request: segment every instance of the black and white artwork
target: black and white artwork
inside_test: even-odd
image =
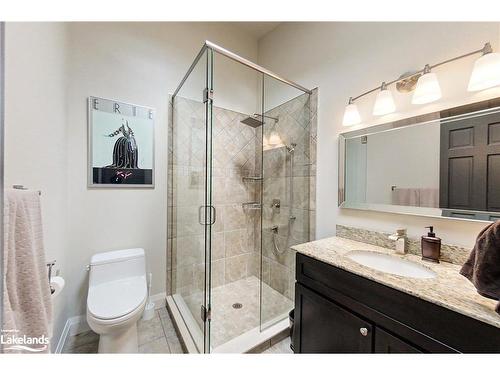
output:
[[[89,97],[89,186],[96,187],[154,187],[154,109],[97,97]]]

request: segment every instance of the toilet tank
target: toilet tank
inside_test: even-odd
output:
[[[145,264],[145,253],[143,248],[135,248],[129,249],[98,253],[92,256],[90,263],[89,285],[94,285],[127,278],[139,276],[145,276],[146,271]]]

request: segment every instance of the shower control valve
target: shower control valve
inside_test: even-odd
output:
[[[275,198],[275,199],[272,200],[271,207],[272,208],[277,211],[278,214],[281,206],[280,199]]]

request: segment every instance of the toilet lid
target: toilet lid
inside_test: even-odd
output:
[[[139,307],[145,299],[147,294],[146,280],[144,276],[134,276],[136,277],[127,278],[99,284],[90,287],[87,302],[89,312],[95,317],[101,319],[113,319],[121,317],[130,313]]]

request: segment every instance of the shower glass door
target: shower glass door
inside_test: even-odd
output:
[[[295,265],[295,252],[289,247],[309,241],[311,209],[310,204],[310,185],[312,170],[311,145],[310,96],[311,95],[265,74],[263,83],[264,113],[266,120],[263,127],[262,187],[262,234],[260,328],[263,330],[287,318],[294,305]]]
[[[173,317],[186,326],[198,352],[234,352],[258,343],[268,334],[262,334],[267,328],[284,329],[288,314],[293,307],[294,291],[294,254],[289,247],[309,240],[312,211],[310,193],[314,148],[312,148],[310,95],[250,62],[207,42],[173,97],[169,131],[169,149],[168,198],[169,206],[168,265],[169,307],[173,304],[182,319]]]
[[[180,313],[199,352],[205,353],[210,351],[210,275],[211,237],[212,225],[215,221],[215,210],[212,205],[211,180],[211,162],[212,102],[210,93],[212,89],[212,50],[205,50],[194,63],[189,74],[176,94],[172,97],[172,117],[169,132],[169,183],[170,187],[169,212],[169,244],[171,271],[171,294]]]

